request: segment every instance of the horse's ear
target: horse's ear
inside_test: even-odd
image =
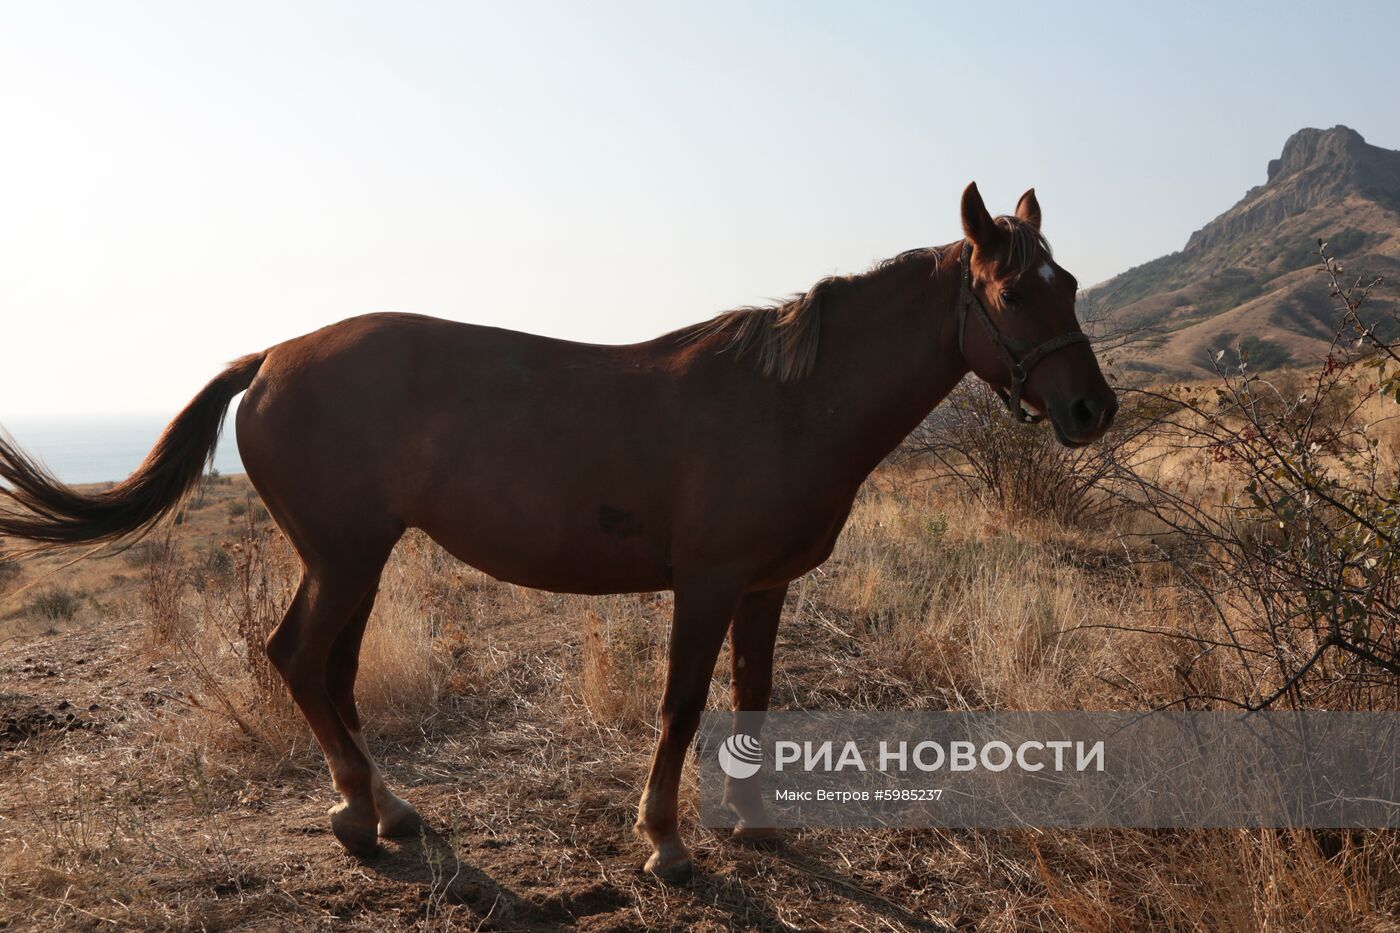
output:
[[[1016,207],[1016,216],[1027,223],[1038,232],[1041,225],[1042,213],[1036,197],[1034,188],[1030,188],[1022,195]]]
[[[992,248],[998,235],[997,228],[978,190],[976,183],[972,182],[967,187],[962,196],[961,207],[962,225],[966,237],[977,249],[982,250]]]

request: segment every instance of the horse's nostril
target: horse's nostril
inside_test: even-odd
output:
[[[1089,427],[1094,425],[1101,410],[1100,406],[1092,400],[1087,398],[1082,398],[1075,401],[1071,406],[1070,414],[1075,425],[1079,427]]]

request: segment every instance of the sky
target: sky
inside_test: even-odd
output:
[[[175,412],[228,360],[358,313],[397,309],[593,342],[640,341],[731,307],[782,297],[832,273],[852,273],[905,249],[959,239],[958,196],[975,179],[993,212],[1011,212],[1022,190],[1035,186],[1058,261],[1087,284],[1181,247],[1191,233],[1264,180],[1267,163],[1297,128],[1349,124],[1374,144],[1400,149],[1400,63],[1365,38],[1400,33],[1400,4],[1002,3],[242,3],[0,2],[0,417]]]

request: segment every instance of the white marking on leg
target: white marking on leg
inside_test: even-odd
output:
[[[342,798],[348,802],[350,798],[346,787],[343,783],[342,778],[347,775],[351,768],[350,762],[341,756],[326,752],[325,754],[333,785]],[[373,773],[373,762],[371,761],[371,770]]]
[[[373,792],[377,804],[387,800],[386,796],[394,797],[387,789],[377,765],[370,756],[366,741],[359,730],[352,730],[351,735],[354,741],[369,762],[371,767]]]
[[[380,822],[381,831],[391,835],[404,835],[405,826],[412,832],[421,824],[413,806],[389,790],[376,763],[370,758],[366,741],[359,730],[352,730],[351,734],[356,744],[370,762],[372,774],[372,791]]]

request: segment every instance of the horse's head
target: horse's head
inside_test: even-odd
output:
[[[1051,422],[1059,440],[1067,446],[1081,446],[1099,438],[1109,427],[1119,405],[1075,316],[1076,279],[1056,264],[1040,232],[1041,211],[1032,188],[1021,197],[1014,216],[991,217],[974,182],[967,187],[962,197],[962,221],[966,239],[963,249],[959,309],[960,344],[966,363],[975,374],[996,388],[1018,419],[1033,420],[1020,408],[1023,399]]]

